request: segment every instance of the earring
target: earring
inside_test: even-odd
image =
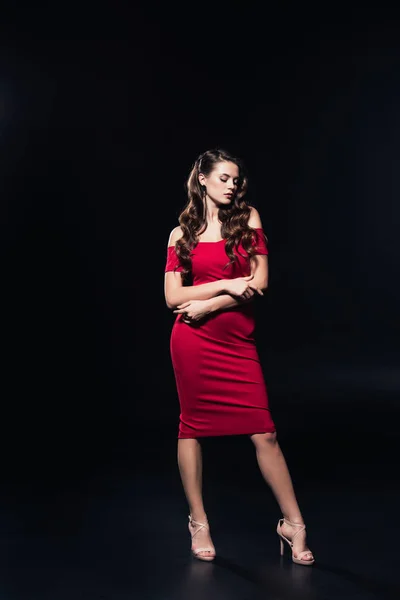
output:
[[[200,185],[201,189],[203,194],[206,195],[207,190],[205,185]]]

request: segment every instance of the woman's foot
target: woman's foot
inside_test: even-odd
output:
[[[195,518],[194,515],[189,515],[189,531],[192,537],[192,552],[195,557],[204,560],[211,560],[215,558],[215,548],[212,542],[209,530],[209,524],[205,515]]]
[[[296,526],[289,525],[286,521],[283,521],[281,528],[281,533],[288,539],[293,542],[293,555],[296,559],[300,553],[308,550],[308,553],[304,554],[301,558],[302,561],[313,561],[314,559],[312,552],[309,549],[306,543],[306,533],[305,529],[301,530],[301,526],[305,524],[302,522],[293,522]]]

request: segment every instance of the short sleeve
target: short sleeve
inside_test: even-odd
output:
[[[255,228],[256,235],[255,238],[252,243],[253,248],[255,248],[256,254],[263,255],[268,255],[268,250],[266,241],[266,237],[262,228]]]
[[[183,268],[176,253],[175,248],[174,246],[169,246],[167,249],[167,257],[165,269],[165,272],[173,271],[180,272],[184,269]]]

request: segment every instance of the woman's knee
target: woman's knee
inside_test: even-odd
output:
[[[252,441],[256,448],[261,448],[266,446],[270,447],[271,446],[277,446],[277,436],[276,432],[266,432],[262,433],[254,434],[250,436]]]

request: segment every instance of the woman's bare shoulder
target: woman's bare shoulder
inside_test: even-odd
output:
[[[258,211],[255,207],[251,206],[250,207],[250,214],[249,218],[248,225],[253,228],[262,228],[262,224],[260,215]]]
[[[168,242],[168,246],[175,246],[176,241],[179,239],[183,236],[183,232],[181,227],[177,225],[170,233]]]

